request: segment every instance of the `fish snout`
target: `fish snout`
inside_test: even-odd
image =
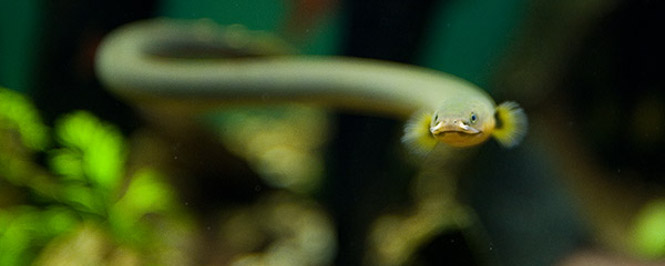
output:
[[[481,131],[473,127],[461,120],[455,119],[450,120],[443,120],[438,123],[430,128],[430,132],[435,136],[440,135],[447,133],[454,133],[452,132],[467,134],[477,134]]]

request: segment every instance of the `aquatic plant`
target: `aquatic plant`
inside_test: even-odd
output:
[[[112,124],[102,121],[87,111],[77,111],[63,116],[56,121],[52,130],[42,122],[37,110],[26,97],[0,86],[0,265],[48,264],[60,261],[70,263],[112,259],[140,261],[147,258],[173,259],[174,255],[164,256],[166,250],[174,254],[182,254],[170,248],[164,232],[169,232],[186,225],[184,216],[175,205],[174,191],[162,180],[162,173],[146,166],[130,174],[125,166],[129,149],[126,141],[118,129]],[[79,252],[93,247],[89,245],[78,245],[82,240],[101,243],[93,252]],[[48,167],[36,162],[40,155],[44,158]],[[154,214],[161,218],[145,220],[147,214]]]

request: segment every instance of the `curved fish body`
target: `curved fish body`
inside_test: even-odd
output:
[[[262,55],[248,53],[244,56],[236,57],[225,56],[229,51],[251,46],[253,41],[228,41],[228,36],[242,36],[242,34],[229,34],[228,30],[210,22],[157,19],[130,24],[118,29],[105,38],[98,51],[96,65],[98,76],[107,87],[120,96],[141,105],[174,106],[199,111],[234,102],[312,102],[331,106],[391,114],[403,118],[414,116],[407,124],[403,140],[414,150],[423,151],[440,142],[459,147],[472,146],[483,142],[493,135],[505,146],[513,146],[521,140],[526,128],[526,116],[514,102],[497,106],[487,93],[469,82],[445,73],[409,65],[357,58],[320,56]]]

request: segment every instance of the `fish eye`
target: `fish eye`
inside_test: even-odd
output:
[[[472,113],[470,117],[470,122],[473,123],[477,122],[478,118],[476,114],[474,113]]]

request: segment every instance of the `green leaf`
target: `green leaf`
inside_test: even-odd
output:
[[[660,199],[648,203],[640,212],[636,220],[634,230],[634,240],[638,253],[653,258],[661,258],[665,256],[665,199]]]
[[[150,169],[142,169],[135,174],[126,192],[123,196],[112,208],[109,217],[110,222],[116,234],[123,238],[133,241],[140,241],[139,237],[135,236],[145,233],[139,230],[141,218],[150,213],[163,213],[175,209],[174,205],[174,193],[170,187],[161,180],[161,177],[157,171]]]
[[[91,145],[91,149],[85,152],[84,159],[84,170],[91,179],[96,183],[108,189],[115,189],[118,185],[123,175],[125,158],[124,145],[123,140],[120,134],[115,128],[106,127],[100,131],[95,144]]]
[[[60,192],[60,200],[64,203],[79,211],[86,213],[91,213],[101,215],[105,214],[106,201],[105,200],[107,195],[101,194],[82,184],[78,183],[71,183],[63,187]]]
[[[49,154],[50,159],[49,162],[50,168],[53,173],[63,176],[67,180],[74,180],[83,181],[85,180],[81,153],[70,149],[58,149],[52,150]]]
[[[66,147],[83,149],[87,149],[90,145],[94,144],[94,139],[99,130],[100,122],[97,118],[90,113],[85,111],[77,111],[73,113],[65,115],[56,121],[56,134],[58,142]]]
[[[34,231],[39,219],[38,214],[34,208],[28,207],[21,207],[6,211],[0,210],[0,220],[4,223],[3,228],[0,232],[0,265],[20,265],[27,264],[34,255],[30,253],[31,243],[34,236]]]
[[[113,190],[117,188],[124,172],[124,164],[126,157],[125,143],[121,133],[115,126],[101,121],[87,111],[77,111],[62,118],[56,122],[56,136],[59,143],[70,151],[57,151],[51,159],[57,172],[67,176],[74,177],[82,170],[84,176],[93,184],[107,190]],[[76,162],[80,155],[80,167]]]
[[[48,128],[42,122],[37,110],[29,100],[21,94],[2,87],[0,87],[0,129],[6,129],[17,130],[24,145],[33,150],[42,150],[48,145],[49,139]]]
[[[80,222],[76,214],[69,209],[62,207],[50,207],[42,213],[43,220],[45,225],[42,229],[47,237],[54,237],[70,231],[76,227]]]
[[[73,212],[63,207],[52,207],[45,210],[41,210],[28,206],[19,206],[8,210],[4,210],[0,209],[0,265],[26,265],[33,260],[40,248],[44,246],[52,239],[57,236],[70,231],[80,222]]]

